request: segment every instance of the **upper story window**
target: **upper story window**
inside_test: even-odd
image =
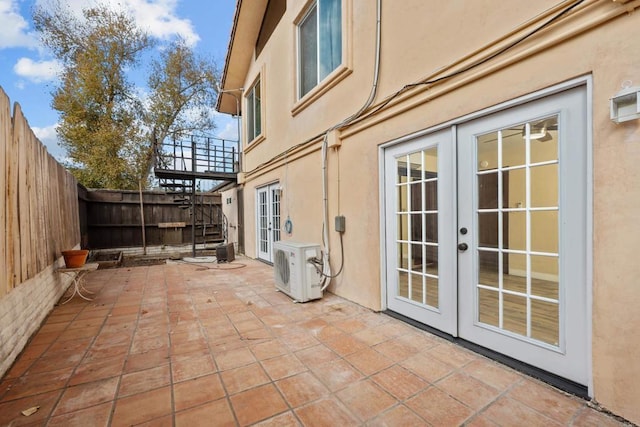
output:
[[[247,141],[250,142],[257,138],[262,132],[261,119],[261,98],[260,77],[258,77],[246,96],[246,101],[247,107],[246,111],[247,123]]]
[[[307,13],[298,25],[299,54],[298,58],[299,80],[299,97],[301,98],[317,85],[342,63],[342,0],[316,0],[312,5]]]

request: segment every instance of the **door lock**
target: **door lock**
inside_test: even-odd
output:
[[[468,248],[468,247],[467,243],[459,243],[458,245],[458,249],[463,252],[467,250]]]

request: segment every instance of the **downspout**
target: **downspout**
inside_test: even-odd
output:
[[[323,269],[322,292],[328,287],[332,278],[330,262],[329,223],[328,190],[327,158],[328,144],[328,134],[335,130],[339,130],[344,127],[357,118],[369,108],[375,99],[377,94],[380,69],[381,37],[381,0],[377,0],[376,5],[376,39],[375,54],[374,77],[369,97],[360,109],[355,113],[329,129],[325,132],[322,143],[322,181],[323,203]]]

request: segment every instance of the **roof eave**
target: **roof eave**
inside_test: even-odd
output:
[[[242,88],[255,51],[255,45],[267,5],[268,0],[255,0],[247,1],[237,0],[235,12],[220,87],[222,91],[216,103],[216,110],[222,113],[233,114],[241,114],[241,103],[236,103],[237,97],[242,96]]]

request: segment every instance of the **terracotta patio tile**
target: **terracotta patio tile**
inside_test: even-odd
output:
[[[184,381],[173,385],[174,398],[176,411],[180,411],[219,399],[225,396],[225,391],[223,387],[218,374],[213,374]]]
[[[374,349],[394,362],[400,362],[420,352],[420,351],[413,346],[403,341],[398,338],[394,338],[373,346]]]
[[[256,361],[256,359],[248,348],[243,347],[218,354],[215,355],[215,360],[218,366],[221,371],[236,368],[242,366],[247,365]]]
[[[435,426],[447,426],[460,425],[473,414],[472,410],[433,386],[412,398],[407,401],[406,405],[429,423]],[[527,424],[518,424],[522,426]]]
[[[293,413],[294,412],[289,411],[253,425],[255,427],[295,427],[301,425]]]
[[[626,425],[611,416],[588,407],[583,407],[573,421],[572,425],[582,427],[616,427]]]
[[[430,383],[434,383],[445,376],[451,373],[454,369],[453,367],[437,360],[434,358],[424,354],[417,354],[402,362],[401,365]]]
[[[333,323],[334,326],[343,331],[350,334],[353,334],[366,328],[367,326],[365,323],[356,318],[352,318],[350,319],[344,319]]]
[[[479,358],[465,366],[463,370],[483,382],[500,391],[503,391],[517,383],[523,378],[521,375],[508,368],[497,363],[483,358]]]
[[[365,343],[355,338],[350,335],[344,334],[331,339],[324,342],[326,346],[330,348],[335,352],[343,357],[354,353],[364,348],[368,347]]]
[[[396,399],[384,391],[371,380],[365,380],[353,384],[337,393],[336,396],[348,409],[362,421],[366,421],[377,416],[397,403]]]
[[[488,419],[484,416],[484,415],[480,414],[473,417],[467,422],[465,423],[465,427],[496,427],[499,425]]]
[[[54,342],[59,336],[63,331],[55,331],[51,332],[38,332],[31,340],[29,344],[32,345],[37,345],[50,344]]]
[[[389,338],[396,338],[414,331],[413,327],[405,324],[398,321],[391,321],[380,325],[374,328],[377,332],[381,333]]]
[[[0,425],[5,426],[17,426],[29,424],[38,424],[42,425],[44,421],[48,416],[62,393],[62,389],[50,392],[25,397],[5,402],[0,402]],[[29,417],[26,417],[21,414],[22,411],[39,405],[38,411]]]
[[[332,398],[325,398],[295,410],[295,412],[305,426],[324,427],[333,427],[338,426],[342,427],[357,426],[361,423],[352,415],[348,411],[343,405]]]
[[[271,417],[287,410],[288,408],[285,402],[275,387],[271,384],[267,384],[241,393],[231,397],[231,403],[240,425],[248,425]]]
[[[77,317],[79,313],[73,312],[71,313],[67,312],[63,312],[57,309],[49,315],[46,320],[46,324],[57,323],[67,323],[71,321]]]
[[[86,408],[81,410],[52,417],[47,424],[48,427],[84,427],[88,426],[97,427],[108,427],[113,402],[108,402],[102,404]]]
[[[60,333],[66,329],[71,322],[72,321],[65,321],[67,322],[53,323],[44,323],[39,330],[39,332],[44,333],[54,332],[58,332]]]
[[[172,377],[174,382],[178,382],[193,378],[210,374],[216,372],[216,368],[212,358],[210,355],[200,355],[193,357],[184,357],[171,361],[172,369]]]
[[[118,390],[118,398],[140,393],[148,391],[168,385],[171,383],[171,374],[169,365],[166,365],[123,375],[120,382],[120,386]]]
[[[262,367],[259,363],[254,363],[249,365],[229,370],[223,371],[221,374],[222,379],[229,395],[232,395],[263,384],[270,382],[269,378]]]
[[[385,412],[376,418],[367,423],[367,427],[378,427],[401,426],[406,426],[417,427],[422,426],[427,427],[429,424],[403,405],[398,405]]]
[[[90,328],[98,328],[102,326],[105,321],[106,316],[101,317],[85,318],[80,318],[80,314],[78,317],[69,323],[67,329],[70,330],[81,328],[83,329]]]
[[[270,340],[262,342],[256,344],[251,346],[250,348],[257,360],[264,360],[279,356],[285,354],[288,350],[284,343],[278,339],[270,339]]]
[[[329,394],[329,390],[310,372],[305,372],[294,376],[286,378],[276,382],[276,384],[284,396],[286,400],[293,408],[301,406],[325,396]]]
[[[78,352],[71,350],[73,351],[67,351],[55,353],[56,352],[47,352],[33,363],[29,369],[28,373],[29,375],[53,371],[66,368],[72,368],[79,364],[84,355],[84,352]]]
[[[389,339],[387,336],[371,328],[367,328],[357,332],[353,334],[354,337],[360,340],[370,346],[374,346],[375,345],[383,342]]]
[[[61,333],[57,339],[58,342],[63,341],[75,340],[81,338],[92,338],[96,336],[101,329],[101,325],[84,328],[72,329],[67,329]]]
[[[49,372],[34,374],[26,374],[17,379],[12,385],[10,390],[6,393],[2,399],[4,401],[12,400],[60,389],[64,387],[74,369],[72,367]]]
[[[149,351],[154,350],[165,348],[169,348],[169,337],[167,336],[162,337],[158,336],[153,338],[145,339],[134,339],[130,348],[130,352],[134,354],[139,353],[145,353]]]
[[[168,348],[159,348],[161,349],[152,350],[145,353],[135,354],[129,354],[126,360],[124,371],[126,373],[134,372],[169,363],[170,360]]]
[[[564,425],[573,419],[582,406],[582,402],[578,401],[576,397],[566,395],[560,391],[552,388],[547,385],[542,385],[533,380],[526,379],[510,390],[507,396],[519,401]]]
[[[392,395],[400,400],[404,400],[416,394],[429,386],[429,383],[401,366],[393,366],[373,376],[372,379]]]
[[[345,359],[363,373],[368,376],[380,371],[392,365],[393,361],[367,346],[366,348],[350,355],[345,358]]]
[[[51,344],[47,351],[46,355],[50,355],[58,353],[67,352],[84,353],[89,347],[93,341],[95,337],[87,337],[74,340],[66,341],[57,341]]]
[[[295,355],[289,354],[262,361],[262,365],[267,373],[273,381],[281,379],[304,371],[308,369],[299,361]]]
[[[468,364],[473,361],[478,359],[478,356],[471,353],[470,351],[451,343],[443,343],[427,350],[427,354],[436,358],[443,362],[458,368],[460,368]]]
[[[338,328],[330,324],[320,329],[316,336],[320,341],[325,342],[330,340],[334,340],[342,336],[349,336],[345,332]]]
[[[503,397],[489,406],[483,413],[484,417],[500,425],[519,425],[547,427],[552,426],[560,426],[561,424],[551,419],[519,402],[507,397]]]
[[[13,378],[17,378],[21,376],[36,362],[37,358],[30,359],[22,357],[22,354],[12,365],[4,377],[6,379]],[[49,346],[49,344],[44,344],[44,346]]]
[[[479,410],[495,399],[499,395],[499,391],[464,373],[455,373],[447,377],[437,383],[437,387],[468,406],[474,409]]]
[[[106,359],[116,357],[124,357],[129,353],[130,343],[124,343],[122,344],[117,344],[109,346],[108,344],[99,347],[93,346],[88,350],[83,360],[83,362],[93,361],[102,359]]]
[[[197,340],[186,341],[182,343],[174,343],[172,339],[169,350],[171,355],[180,355],[190,353],[201,352],[199,353],[209,352],[209,345],[206,339],[202,338]]]
[[[338,359],[339,357],[337,354],[322,344],[321,344],[297,352],[295,353],[299,360],[303,363],[310,368]]]
[[[69,384],[71,386],[77,385],[83,383],[119,376],[122,372],[125,357],[122,355],[113,357],[82,362],[76,369],[70,379]]]
[[[236,422],[227,399],[221,399],[207,403],[175,414],[176,427],[209,427],[213,425],[222,427],[229,426],[235,426]]]
[[[52,415],[55,416],[67,413],[74,412],[93,406],[114,400],[115,395],[118,382],[118,378],[114,378],[83,384],[67,388],[58,403]]]
[[[76,316],[75,320],[94,319],[94,318],[101,319],[105,319],[113,307],[108,306],[100,306],[98,307],[88,307],[83,310]]]
[[[112,420],[111,425],[115,427],[120,426],[128,426],[145,422],[167,415],[171,413],[171,386],[162,388],[116,400],[115,407]]]
[[[282,341],[290,350],[294,352],[308,348],[319,344],[319,341],[307,332],[293,332],[281,336]]]
[[[361,373],[344,360],[338,359],[325,364],[316,366],[311,368],[314,374],[333,392],[344,388],[363,377]]]
[[[115,307],[114,307],[110,313],[110,316],[115,317],[126,315],[133,315],[133,314],[137,315],[140,308],[138,299],[136,299],[127,301],[132,305],[118,305],[121,301],[119,300]]]

